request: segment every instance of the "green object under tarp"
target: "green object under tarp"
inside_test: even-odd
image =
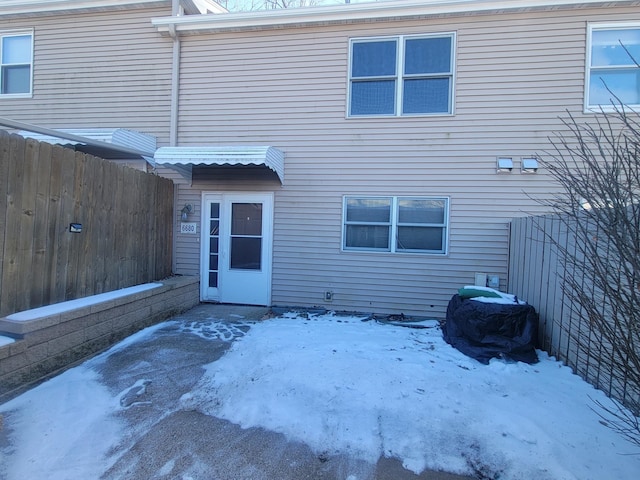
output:
[[[458,294],[461,298],[465,299],[469,298],[480,297],[501,298],[501,295],[494,291],[487,289],[475,288],[465,287],[458,290]]]

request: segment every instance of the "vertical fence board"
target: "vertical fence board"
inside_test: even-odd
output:
[[[29,305],[38,304],[44,304],[48,299],[47,284],[48,286],[46,260],[48,251],[47,246],[49,233],[47,224],[49,217],[48,213],[50,200],[51,173],[51,145],[46,143],[37,143],[38,152],[36,193],[35,202],[33,244],[33,272],[31,283]]]
[[[90,246],[89,257],[92,265],[93,271],[92,279],[95,292],[101,292],[105,291],[105,258],[107,255],[107,247],[110,242],[108,234],[108,220],[111,216],[112,210],[109,209],[104,187],[106,175],[108,171],[107,167],[108,163],[96,159],[95,165],[92,170],[94,171],[93,179],[94,199],[93,209],[91,245]]]
[[[123,211],[119,210],[123,188],[124,179],[120,173],[123,168],[121,166],[111,163],[107,169],[109,175],[104,179],[109,181],[108,185],[112,185],[108,199],[109,203],[109,208],[108,212],[112,215],[107,227],[109,242],[106,251],[108,256],[104,260],[105,270],[105,282],[107,290],[112,290],[119,287],[119,270],[121,261],[119,257],[118,246],[122,239],[118,239],[120,217]]]
[[[17,298],[18,292],[14,285],[20,274],[20,264],[19,251],[22,198],[21,193],[23,177],[24,159],[24,139],[13,134],[9,139],[9,165],[7,177],[7,201],[5,235],[5,247],[3,257],[3,289],[0,293],[0,309],[14,311],[17,307]]]
[[[136,203],[138,199],[137,193],[137,185],[135,171],[130,175],[125,176],[125,205],[126,217],[122,223],[122,229],[120,233],[125,240],[123,251],[124,265],[124,276],[122,286],[126,284],[135,284],[135,275],[132,261],[132,257],[134,253],[135,238],[138,231],[138,227],[137,218],[135,214],[137,207]]]
[[[113,279],[112,289],[121,288],[125,283],[124,279],[126,271],[124,267],[126,260],[123,255],[124,249],[126,242],[125,219],[129,212],[125,210],[126,204],[126,199],[124,198],[125,190],[125,176],[120,174],[124,167],[118,166],[118,174],[115,179],[116,185],[116,196],[114,200],[114,208],[117,214],[114,218],[113,240],[114,244],[114,262],[108,266],[109,271],[108,275]]]
[[[158,249],[157,258],[156,262],[158,266],[157,270],[162,277],[169,275],[173,267],[173,260],[172,256],[173,248],[173,205],[175,190],[172,182],[164,182],[160,183],[162,192],[161,199],[163,203],[157,221],[161,223],[157,230],[161,233],[157,238],[162,239],[162,247]]]
[[[79,264],[78,279],[77,284],[86,291],[83,295],[90,295],[96,293],[96,247],[100,233],[99,224],[99,219],[102,215],[96,205],[96,194],[99,194],[99,179],[97,174],[101,172],[100,165],[102,162],[97,158],[92,156],[86,156],[86,166],[83,177],[82,208],[82,214],[83,228],[81,256]]]
[[[7,228],[6,217],[7,210],[8,192],[9,159],[10,151],[10,145],[9,134],[0,129],[0,311],[2,306],[2,297],[1,293],[3,288],[3,272],[4,262],[3,262],[5,247],[5,240]]]
[[[58,282],[59,278],[58,266],[60,251],[62,244],[61,238],[65,231],[62,218],[63,200],[64,193],[63,188],[64,154],[65,150],[58,146],[51,147],[51,155],[50,159],[51,167],[51,179],[49,191],[50,193],[48,214],[49,218],[48,222],[48,251],[46,263],[47,267],[46,273],[48,278],[48,299],[46,303],[54,303],[60,301],[59,288]]]
[[[34,221],[35,217],[38,177],[39,173],[37,168],[38,158],[38,141],[28,140],[22,144],[24,149],[23,166],[23,174],[21,187],[20,235],[18,256],[20,269],[23,273],[14,278],[17,287],[16,298],[16,308],[21,309],[29,308],[33,276],[39,273],[33,270],[34,235],[35,229]],[[30,275],[25,275],[24,272],[30,272]]]

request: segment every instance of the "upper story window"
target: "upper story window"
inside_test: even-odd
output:
[[[589,42],[587,60],[586,98],[585,105],[586,109],[613,107],[620,104],[636,107],[640,106],[640,68],[637,63],[640,63],[640,24],[626,25],[589,25]]]
[[[455,33],[434,35],[385,37],[381,38],[351,39],[350,45],[349,99],[348,116],[354,116],[436,114],[453,114],[454,64]]]
[[[448,216],[449,198],[425,197],[345,197],[343,216],[343,250],[377,251],[384,252],[446,254],[448,233]]]
[[[32,82],[33,44],[33,32],[4,32],[0,31],[0,95],[30,95]]]

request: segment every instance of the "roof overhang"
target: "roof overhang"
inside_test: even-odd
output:
[[[96,128],[90,129],[86,128],[80,129],[50,129],[26,123],[15,121],[0,117],[0,125],[9,127],[24,137],[53,144],[64,145],[73,145],[78,150],[107,159],[143,159],[153,165],[153,158],[156,147],[156,138],[150,135],[135,131],[121,128],[116,129]]]
[[[191,179],[192,170],[193,166],[262,166],[268,168],[277,174],[282,185],[284,181],[284,152],[270,146],[199,146],[197,147],[162,147],[157,150],[154,157],[156,165],[169,167],[179,172],[187,179]]]
[[[0,17],[8,16],[77,13],[93,11],[104,11],[118,9],[125,9],[145,7],[158,7],[163,6],[172,7],[172,0],[1,0]],[[185,14],[190,15],[212,13],[223,13],[228,11],[212,0],[180,0],[180,4],[183,8]]]
[[[247,12],[227,13],[220,15],[199,15],[153,18],[152,23],[162,34],[170,34],[174,28],[176,32],[186,34],[205,33],[229,31],[258,30],[302,26],[365,22],[407,18],[420,18],[461,14],[528,11],[534,9],[549,9],[570,8],[584,6],[640,5],[639,0],[615,0],[611,1],[593,0],[405,0],[360,3]]]

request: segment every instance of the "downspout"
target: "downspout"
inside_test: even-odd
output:
[[[173,41],[172,60],[171,85],[170,110],[170,121],[169,146],[177,146],[178,142],[178,117],[179,109],[180,51],[181,49],[180,40],[173,23],[169,28],[169,33]],[[177,268],[177,237],[178,225],[176,221],[178,209],[178,203],[179,185],[174,182],[174,204],[173,208],[174,214],[174,222],[172,248],[172,272],[176,274]],[[180,0],[172,0],[172,16],[177,17],[180,12]]]
[[[170,115],[170,131],[169,146],[178,146],[178,124],[179,102],[180,62],[181,45],[179,36],[176,31],[174,23],[169,26],[169,33],[173,41],[172,64],[171,84]],[[181,11],[180,0],[172,0],[172,17],[178,17]]]

